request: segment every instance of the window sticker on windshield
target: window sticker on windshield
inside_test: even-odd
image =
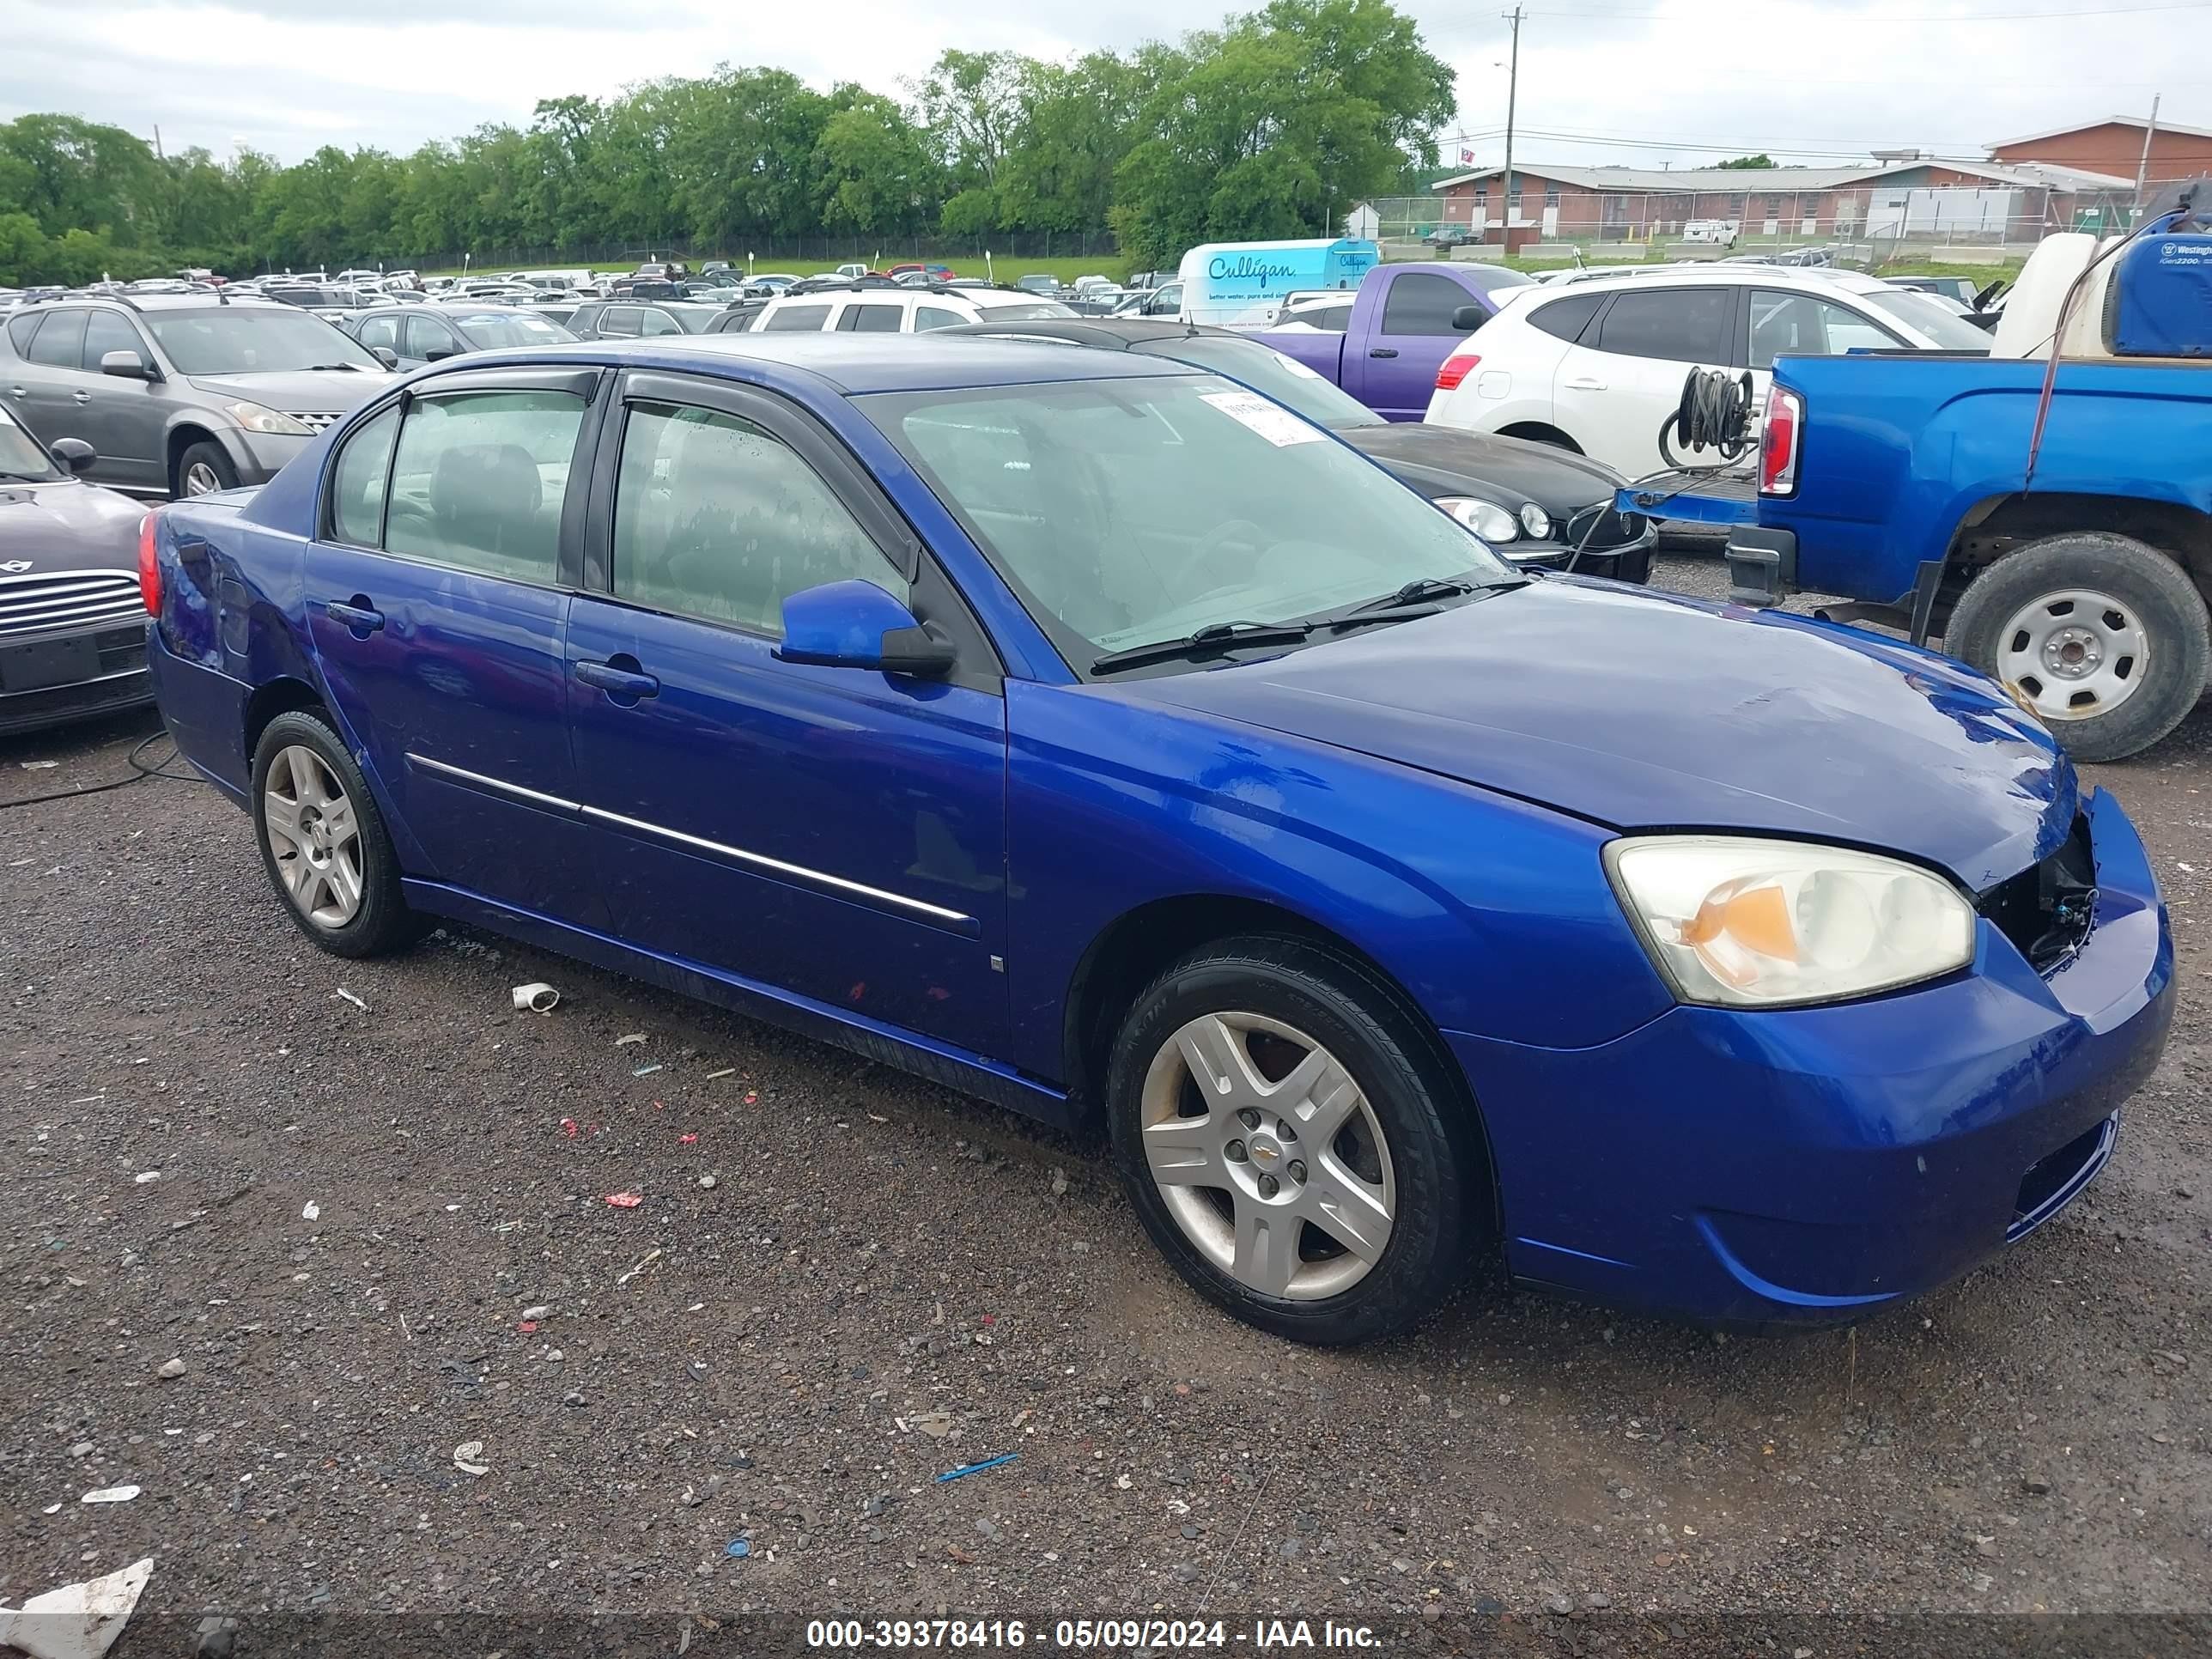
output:
[[[1201,394],[1201,398],[1278,447],[1322,441],[1325,434],[1320,428],[1249,391]]]
[[[1294,375],[1311,380],[1319,380],[1323,379],[1318,372],[1297,359],[1283,353],[1281,366]]]

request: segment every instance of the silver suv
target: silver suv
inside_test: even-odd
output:
[[[197,294],[127,297],[68,295],[15,307],[0,329],[0,396],[21,423],[49,447],[72,437],[91,444],[96,459],[83,471],[88,479],[142,495],[185,495],[267,481],[326,426],[382,390],[393,378],[384,362],[329,324],[295,307],[264,301]]]

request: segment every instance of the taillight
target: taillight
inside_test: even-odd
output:
[[[161,582],[156,551],[156,535],[159,511],[151,511],[143,517],[138,537],[137,562],[140,592],[144,606],[149,616],[159,616],[161,600]]]
[[[1794,492],[1804,407],[1801,395],[1776,384],[1770,388],[1765,410],[1760,456],[1759,494],[1785,495]]]
[[[1436,391],[1450,391],[1457,388],[1470,372],[1479,365],[1480,360],[1478,354],[1455,354],[1448,357],[1440,367],[1435,382]]]

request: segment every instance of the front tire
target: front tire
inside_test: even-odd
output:
[[[264,870],[292,921],[319,947],[341,957],[357,958],[385,953],[412,942],[422,925],[403,902],[398,860],[363,775],[331,726],[316,714],[295,711],[272,719],[257,745],[252,775],[252,817]]]
[[[1134,1209],[1156,1245],[1193,1287],[1226,1312],[1272,1334],[1301,1342],[1337,1346],[1398,1334],[1429,1318],[1467,1278],[1486,1200],[1480,1133],[1433,1042],[1373,975],[1304,941],[1253,936],[1204,946],[1171,965],[1138,997],[1115,1042],[1107,1097],[1117,1160]]]
[[[207,441],[191,444],[179,454],[172,483],[173,495],[179,500],[237,487],[239,481],[237,469],[220,444]]]
[[[2037,713],[2074,759],[2095,763],[2134,755],[2169,734],[2194,708],[2205,690],[2212,659],[2212,622],[2200,592],[2176,562],[2142,542],[2109,532],[2075,532],[2047,538],[2000,557],[1972,580],[1952,611],[1944,641],[1950,652],[1996,678]]]

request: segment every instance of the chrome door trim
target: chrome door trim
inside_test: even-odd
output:
[[[533,790],[408,751],[405,757],[410,765],[417,766],[533,803],[572,813],[583,811],[579,803]]]

